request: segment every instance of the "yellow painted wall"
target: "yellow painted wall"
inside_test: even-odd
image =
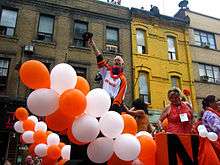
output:
[[[139,90],[138,81],[139,71],[146,71],[148,74],[149,83],[149,87],[151,102],[150,108],[154,110],[162,110],[167,103],[168,105],[167,93],[170,88],[171,90],[171,76],[177,76],[180,78],[181,90],[186,88],[191,90],[191,101],[196,112],[197,110],[195,99],[195,91],[193,83],[192,70],[192,64],[191,55],[189,51],[189,35],[186,29],[178,27],[171,27],[168,25],[157,23],[153,23],[137,18],[132,18],[131,28],[132,34],[132,50],[133,66],[134,74],[133,72],[134,80],[134,98],[139,98]],[[138,54],[137,50],[136,37],[136,29],[141,29],[145,31],[146,54]],[[168,35],[176,38],[176,48],[177,56],[178,60],[168,60],[168,54],[167,37]]]

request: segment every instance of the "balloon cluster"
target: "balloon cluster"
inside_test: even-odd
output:
[[[204,138],[206,137],[211,141],[217,141],[218,139],[218,135],[216,133],[212,132],[208,132],[205,126],[203,125],[199,125],[197,128],[198,131],[200,136]]]
[[[109,95],[105,90],[98,88],[91,90],[89,84],[86,79],[77,75],[73,67],[65,63],[62,63],[55,66],[49,74],[49,72],[44,64],[35,60],[30,60],[23,63],[19,71],[22,82],[28,87],[35,90],[27,97],[27,106],[30,112],[38,116],[46,116],[46,121],[48,128],[55,131],[65,133],[72,143],[80,145],[89,144],[87,150],[87,154],[90,160],[96,163],[103,163],[108,161],[108,164],[117,164],[121,161],[130,162],[137,159],[142,162],[153,161],[155,157],[156,147],[155,141],[146,132],[136,137],[137,128],[137,124],[135,120],[132,116],[126,114],[122,115],[113,111],[109,111],[111,100]],[[52,153],[59,149],[51,147],[49,152],[47,148],[47,154]],[[98,137],[101,131],[103,137]],[[28,139],[28,142],[33,142],[33,139]],[[33,122],[29,127],[34,128]],[[20,128],[15,127],[18,133]],[[53,154],[54,158],[60,155]],[[18,125],[22,125],[20,120]],[[45,144],[40,146],[45,148]],[[26,125],[23,121],[23,127]]]
[[[47,131],[47,125],[46,123],[42,121],[38,121],[38,117],[31,115],[30,117],[28,112],[25,108],[21,107],[16,109],[15,115],[18,120],[14,125],[14,128],[16,132],[21,133],[21,141],[26,144],[30,144],[29,149],[30,154],[32,154],[32,156],[37,156],[41,158],[42,158],[42,164],[48,164],[45,162],[51,162],[55,163],[58,159],[60,159],[59,161],[64,163],[66,161],[70,159],[70,154],[71,146],[69,145],[65,145],[64,143],[60,142],[60,138],[57,134],[50,131]],[[63,163],[58,163],[61,164]]]

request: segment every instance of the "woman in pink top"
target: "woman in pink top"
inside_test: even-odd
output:
[[[192,111],[190,107],[188,105],[181,101],[180,91],[179,90],[175,88],[176,89],[169,90],[168,93],[168,98],[170,102],[170,105],[166,107],[164,111],[162,113],[159,120],[159,124],[161,127],[161,123],[167,118],[168,122],[168,126],[166,131],[170,133],[191,133],[192,129],[192,124],[191,124],[193,117]]]

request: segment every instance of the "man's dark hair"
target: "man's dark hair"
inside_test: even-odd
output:
[[[210,104],[217,102],[216,101],[216,97],[213,95],[208,95],[207,97],[203,99],[202,103],[203,109],[205,109],[210,106]]]
[[[175,89],[170,89],[168,92],[168,97],[170,93],[173,92],[178,95],[180,96],[180,91],[178,89],[174,88]]]
[[[143,103],[145,102],[141,99],[139,98],[137,99],[135,99],[132,104],[132,106],[136,109],[140,110],[144,110],[146,114],[148,114],[148,110],[146,104],[147,103]]]

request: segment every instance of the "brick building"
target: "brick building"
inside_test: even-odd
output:
[[[36,59],[44,62],[49,69],[53,68],[57,63],[66,62],[72,65],[79,75],[86,77],[90,84],[92,89],[101,85],[93,80],[97,72],[97,68],[95,56],[87,46],[82,37],[82,33],[87,31],[92,32],[99,48],[103,53],[106,58],[113,59],[115,55],[119,55],[123,57],[126,63],[125,71],[128,81],[128,87],[125,102],[130,102],[132,98],[132,89],[131,82],[132,72],[131,68],[130,25],[130,18],[129,9],[127,8],[94,0],[67,0],[63,1],[51,0],[1,0],[0,3],[0,98],[0,111],[4,117],[3,124],[8,118],[7,113],[15,111],[16,107],[21,105],[25,105],[25,99],[28,95],[30,91],[19,81],[18,70],[20,64],[25,61],[31,59]],[[8,129],[1,124],[1,130],[8,135]],[[8,157],[7,152],[4,152],[1,157],[6,153],[6,158]]]

